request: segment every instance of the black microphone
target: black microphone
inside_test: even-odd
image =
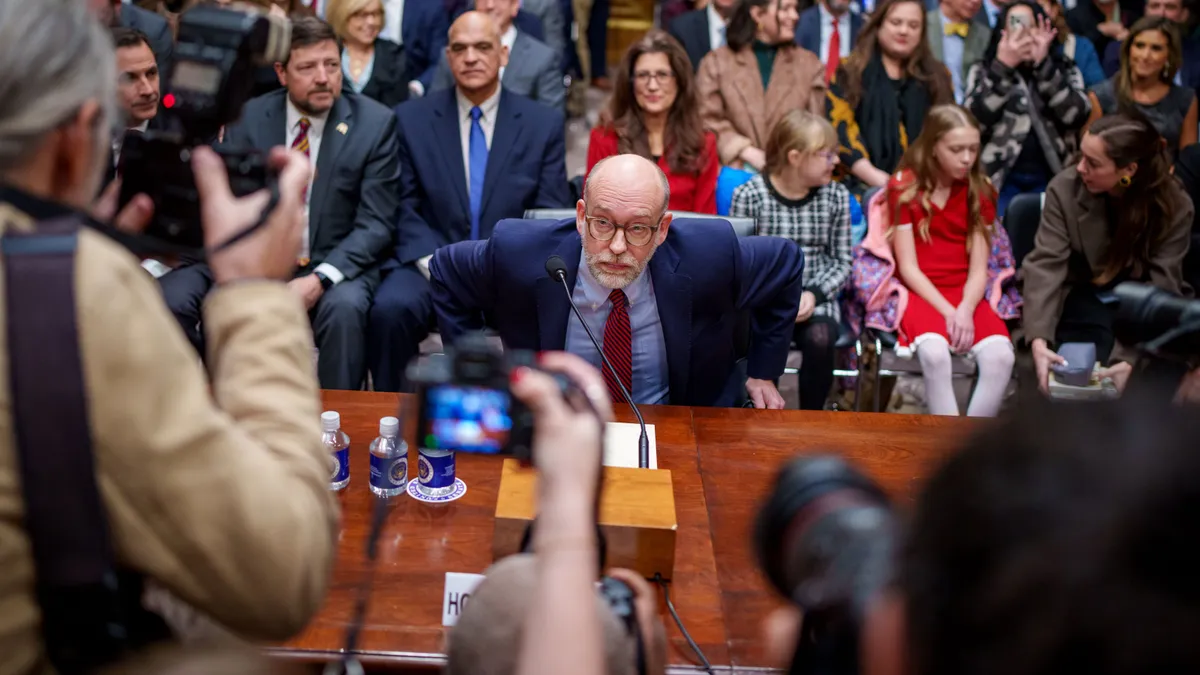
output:
[[[561,283],[564,289],[569,304],[601,357],[603,363],[616,382],[626,403],[630,406],[637,419],[640,428],[639,445],[639,468],[649,468],[649,447],[646,426],[640,410],[625,387],[612,364],[605,355],[600,344],[581,315],[579,310],[573,300],[571,290],[567,284],[566,277],[567,269],[564,261],[559,255],[553,255],[545,262],[545,268],[550,278]]]

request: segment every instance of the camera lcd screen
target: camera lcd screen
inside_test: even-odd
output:
[[[199,92],[204,94],[215,95],[220,84],[221,78],[221,70],[216,66],[187,61],[181,61],[176,64],[172,74],[172,84],[176,89]]]
[[[506,391],[475,386],[437,385],[427,389],[425,393],[425,420],[422,443],[425,448],[450,450],[486,454],[499,454],[506,447],[512,427],[510,394]]]

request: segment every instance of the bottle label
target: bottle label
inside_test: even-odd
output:
[[[419,484],[430,494],[442,490],[453,491],[455,483],[455,457],[453,452],[445,451],[429,451],[421,448],[418,459],[418,474]]]
[[[349,478],[350,474],[349,457],[349,447],[340,450],[332,454],[333,460],[333,465],[331,477],[331,483],[337,483],[343,481]]]
[[[390,458],[385,458],[372,455],[370,459],[370,482],[373,487],[387,490],[405,487],[407,483],[407,455]]]

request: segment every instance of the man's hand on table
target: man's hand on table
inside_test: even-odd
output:
[[[773,381],[753,378],[748,378],[746,382],[746,389],[756,409],[771,409],[776,410],[783,409],[786,403]]]

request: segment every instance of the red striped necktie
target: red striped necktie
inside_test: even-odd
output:
[[[610,294],[609,299],[612,304],[612,309],[607,319],[604,332],[603,349],[605,355],[619,376],[621,382],[632,397],[632,373],[631,326],[627,306],[627,297],[621,289],[614,289]],[[624,400],[621,390],[613,376],[608,369],[603,369],[604,377],[610,398],[613,402],[620,402]]]

